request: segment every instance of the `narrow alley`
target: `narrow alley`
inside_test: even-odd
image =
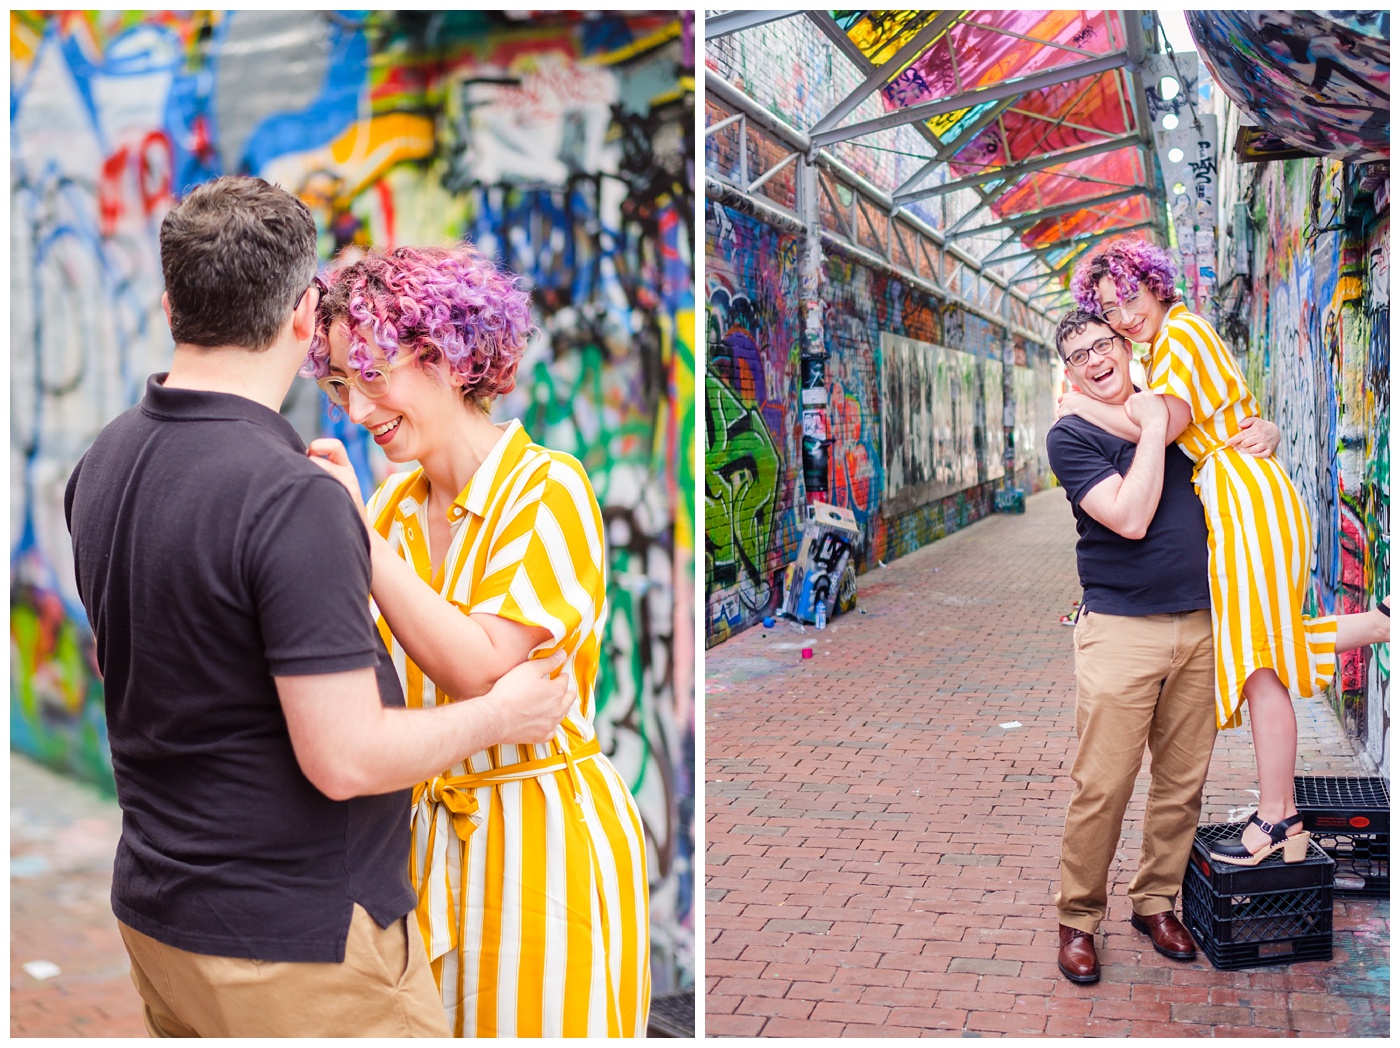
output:
[[[1389,900],[1335,895],[1332,960],[1230,971],[1162,958],[1128,923],[1127,885],[1136,867],[1148,767],[1140,775],[1110,880],[1109,915],[1101,930],[1102,981],[1074,986],[1056,971],[1055,895],[1063,817],[1072,789],[1074,684],[1071,630],[1059,622],[1077,598],[1073,520],[1062,490],[1030,496],[1025,514],[991,516],[860,578],[859,611],[838,616],[824,633],[788,622],[748,630],[707,653],[707,1034],[736,1036],[913,1036],[929,1033],[1072,1036],[1385,1035],[1389,1033]],[[1222,823],[1253,809],[1254,760],[1247,729],[1218,735],[1201,822]],[[1374,775],[1323,702],[1298,703],[1300,775]]]

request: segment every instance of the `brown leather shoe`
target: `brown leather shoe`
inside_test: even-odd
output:
[[[1057,963],[1060,971],[1070,981],[1081,984],[1096,983],[1100,977],[1100,969],[1092,934],[1061,924],[1059,928],[1060,944]]]
[[[1130,922],[1133,928],[1150,936],[1156,951],[1168,957],[1180,960],[1192,960],[1196,955],[1196,948],[1191,935],[1171,911],[1164,912],[1145,917],[1134,914]]]

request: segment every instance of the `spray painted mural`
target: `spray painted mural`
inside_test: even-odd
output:
[[[1260,125],[1307,153],[1356,163],[1390,158],[1389,87],[1389,11],[1254,11],[1194,11],[1187,13],[1189,28],[1214,78],[1236,103],[1247,108]]]
[[[991,493],[1002,475],[1008,424],[1018,446],[1016,483],[1033,492],[1048,483],[1042,432],[1055,415],[1045,404],[1053,378],[1048,347],[1013,343],[1013,357],[1030,382],[1018,381],[1018,412],[1009,424],[1004,415],[1006,344],[1000,327],[836,253],[823,258],[821,289],[826,365],[828,464],[826,501],[851,512],[861,531],[855,557],[858,571],[908,553],[991,512]],[[707,366],[706,370],[705,557],[707,643],[714,644],[758,621],[781,601],[783,571],[797,556],[807,495],[803,477],[800,353],[802,328],[798,238],[711,199],[706,219]],[[919,452],[938,490],[921,481],[894,494],[889,487],[890,454],[912,469],[911,448],[896,445],[882,432],[890,393],[882,385],[910,371],[910,361],[888,359],[887,338],[937,345],[960,369],[960,388],[980,390],[958,417],[959,464],[953,473],[937,452]]]
[[[649,838],[655,986],[661,992],[693,981],[694,716],[692,666],[695,319],[692,264],[693,44],[690,14],[516,16],[468,12],[383,12],[354,17],[330,12],[265,11],[226,13],[13,13],[11,17],[11,325],[12,743],[57,765],[96,777],[109,776],[98,683],[84,613],[76,598],[61,499],[66,476],[102,424],[138,400],[146,375],[168,365],[171,345],[160,307],[159,222],[182,189],[224,173],[255,173],[297,192],[313,208],[327,261],[346,249],[471,238],[532,284],[539,330],[501,415],[521,417],[535,439],[577,455],[595,483],[608,534],[610,620],[599,687],[599,735],[637,797]],[[306,437],[329,431],[347,440],[363,479],[383,468],[363,433],[327,419],[316,387],[299,383],[284,410]]]
[[[710,201],[706,218],[708,246],[719,246],[731,265],[706,264],[707,316],[705,499],[706,636],[724,636],[757,619],[781,597],[781,573],[800,537],[801,424],[799,402],[799,338],[796,239]]]
[[[1239,254],[1249,271],[1238,274],[1227,298],[1218,319],[1221,331],[1230,333],[1265,415],[1274,419],[1284,433],[1279,452],[1311,517],[1315,538],[1311,606],[1322,614],[1362,611],[1389,592],[1389,218],[1376,216],[1373,197],[1359,193],[1360,173],[1330,160],[1293,160],[1264,165],[1229,166],[1226,173],[1244,207],[1246,228],[1233,230],[1235,240],[1247,240]],[[1344,723],[1363,740],[1379,764],[1389,764],[1389,650],[1383,646],[1343,654],[1334,694]]]
[[[1003,416],[1003,368],[1001,360],[981,359],[965,353],[881,331],[882,369],[882,433],[885,450],[885,497],[889,505],[911,507],[1002,476]]]

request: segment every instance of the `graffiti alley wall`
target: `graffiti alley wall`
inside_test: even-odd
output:
[[[1315,535],[1311,607],[1318,615],[1362,611],[1390,592],[1389,454],[1390,250],[1389,182],[1382,165],[1347,165],[1322,158],[1240,164],[1225,150],[1222,214],[1230,223],[1228,235],[1221,238],[1216,323],[1241,362],[1264,411],[1284,432],[1279,452],[1309,512]],[[1377,763],[1388,770],[1390,747],[1388,645],[1343,654],[1333,693],[1334,706],[1349,732],[1360,737]],[[1232,117],[1225,141],[1232,140],[1237,116]]]
[[[100,427],[139,399],[147,375],[168,366],[172,346],[160,305],[159,224],[183,189],[225,173],[258,174],[299,194],[316,215],[324,260],[350,248],[472,239],[532,284],[539,332],[522,364],[517,390],[497,407],[500,417],[520,417],[534,439],[578,456],[597,489],[609,542],[609,623],[598,700],[599,737],[636,795],[648,835],[656,990],[693,983],[693,550],[695,312],[693,294],[693,46],[691,14],[505,16],[474,12],[381,12],[363,16],[274,10],[230,13],[11,13],[11,745],[80,775],[110,781],[101,698],[86,619],[75,592],[61,497],[68,474]],[[300,379],[284,410],[306,438],[328,432],[347,440],[363,478],[384,468],[363,433],[330,421],[315,385]]]
[[[799,238],[711,199],[706,210],[705,538],[706,638],[712,645],[760,620],[781,598],[783,570],[796,558],[806,500],[802,467],[803,422],[800,401]],[[977,374],[994,371],[1000,382],[1005,354],[1002,329],[992,323],[843,257],[832,255],[823,260],[823,294],[831,441],[827,501],[853,511],[862,532],[857,571],[904,555],[991,512],[992,494],[1002,484],[1003,448],[1013,455],[1014,483],[1031,493],[1050,482],[1043,450],[1044,433],[1055,417],[1050,349],[1014,339],[1012,440],[974,424],[973,400],[968,400],[964,446],[971,459],[960,475],[973,481],[920,501],[886,500],[885,462],[909,450],[884,446],[881,374],[888,365],[882,340],[895,336],[951,351]],[[963,382],[963,396],[972,399],[971,382]],[[1001,428],[1005,418],[998,409],[994,425]]]

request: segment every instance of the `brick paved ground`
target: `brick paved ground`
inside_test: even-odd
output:
[[[113,858],[122,823],[117,801],[80,782],[58,775],[22,755],[11,752],[10,881],[11,984],[10,1021],[11,1037],[145,1037],[141,1000],[130,980],[128,959],[109,902]],[[693,1025],[693,1001],[688,991],[653,999],[650,1035],[676,1036]],[[59,967],[58,975],[40,980],[23,969],[24,963],[44,960]]]
[[[1074,986],[1058,974],[1053,896],[1074,751],[1071,635],[1057,620],[1077,598],[1072,517],[1061,491],[1031,497],[1026,515],[994,516],[859,579],[862,613],[839,616],[823,634],[788,623],[750,630],[706,653],[706,1033],[720,1036],[857,1035],[1043,1035],[1060,1036],[1387,1035],[1389,1031],[1389,902],[1336,897],[1333,960],[1230,972],[1162,958],[1130,927],[1126,888],[1135,867],[1147,777],[1140,777],[1112,878],[1110,910],[1100,938],[1101,983]],[[1203,821],[1220,822],[1252,806],[1253,759],[1247,731],[1222,733],[1214,753]],[[1375,774],[1354,752],[1325,704],[1300,703],[1300,769],[1311,774]],[[803,645],[815,647],[815,659],[800,660]]]
[[[144,1037],[140,1000],[130,980],[128,960],[111,912],[109,897],[113,855],[120,832],[120,812],[114,800],[85,785],[57,775],[18,754],[10,754],[10,915],[11,965],[10,1027],[12,1036]],[[40,959],[58,965],[60,974],[40,981],[21,966]]]

